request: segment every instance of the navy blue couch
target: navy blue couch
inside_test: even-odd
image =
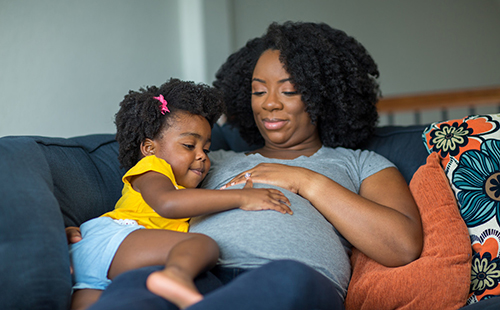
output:
[[[117,158],[118,146],[112,134],[97,134],[71,138],[58,138],[31,136],[16,136],[0,138],[0,204],[1,208],[0,223],[0,303],[2,309],[66,309],[69,303],[71,288],[70,269],[66,236],[64,232],[64,226],[79,226],[82,222],[112,209],[120,196],[122,187],[121,177],[125,171],[119,167]],[[419,166],[425,163],[427,155],[420,136],[425,126],[381,127],[366,148],[378,152],[396,164],[408,182]],[[248,145],[243,142],[236,131],[226,126],[220,127],[216,125],[212,137],[212,149],[231,149],[237,151],[249,150]],[[500,297],[467,307],[468,310],[483,309],[493,301],[492,309],[500,308]]]

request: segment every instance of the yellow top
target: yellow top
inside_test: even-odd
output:
[[[122,196],[116,204],[114,210],[102,215],[110,217],[114,219],[133,219],[140,225],[142,225],[148,229],[165,229],[183,232],[187,232],[189,226],[188,222],[189,218],[179,219],[170,219],[162,217],[151,208],[144,200],[141,194],[133,189],[130,182],[131,178],[149,171],[154,171],[163,174],[169,178],[177,189],[185,189],[176,183],[174,175],[170,165],[165,161],[153,155],[144,157],[136,165],[126,172],[122,179],[124,186],[122,190]]]

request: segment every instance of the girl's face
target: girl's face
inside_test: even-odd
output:
[[[258,128],[264,139],[267,146],[273,146],[279,149],[300,146],[306,143],[321,144],[316,125],[312,124],[309,114],[306,111],[306,107],[301,99],[301,95],[296,91],[295,86],[291,83],[289,73],[283,68],[283,64],[279,61],[280,52],[276,50],[267,50],[260,57],[254,69],[252,81],[252,94],[251,101],[254,118]]]
[[[183,111],[178,111],[170,118],[168,127],[161,132],[158,138],[152,140],[152,148],[149,154],[153,154],[163,159],[171,165],[177,183],[187,188],[195,188],[205,177],[210,167],[210,161],[207,155],[208,154],[211,141],[211,128],[208,121],[204,117]],[[144,155],[148,155],[147,151]]]

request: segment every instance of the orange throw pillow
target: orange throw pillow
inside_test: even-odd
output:
[[[421,215],[424,237],[423,251],[420,258],[407,265],[395,268],[386,267],[374,261],[355,248],[351,257],[353,272],[346,299],[345,304],[347,310],[361,309],[374,309],[378,310],[389,309],[457,309],[465,305],[468,296],[470,285],[471,256],[472,252],[467,228],[460,215],[453,192],[436,153],[431,153],[427,159],[427,163],[419,168],[415,173],[410,183],[410,189],[418,206]]]

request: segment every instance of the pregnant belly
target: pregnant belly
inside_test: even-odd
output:
[[[306,200],[295,194],[278,188],[289,198],[294,215],[282,214],[276,211],[245,211],[237,209],[191,219],[190,231],[206,234],[214,239],[219,245],[221,252],[220,263],[225,267],[253,268],[273,260],[284,259],[294,259],[305,263],[332,278],[334,273],[340,269],[342,274],[346,273],[347,281],[349,276],[350,266],[348,257],[349,245],[336,231],[332,225]],[[254,187],[270,187],[272,186],[255,184]]]

